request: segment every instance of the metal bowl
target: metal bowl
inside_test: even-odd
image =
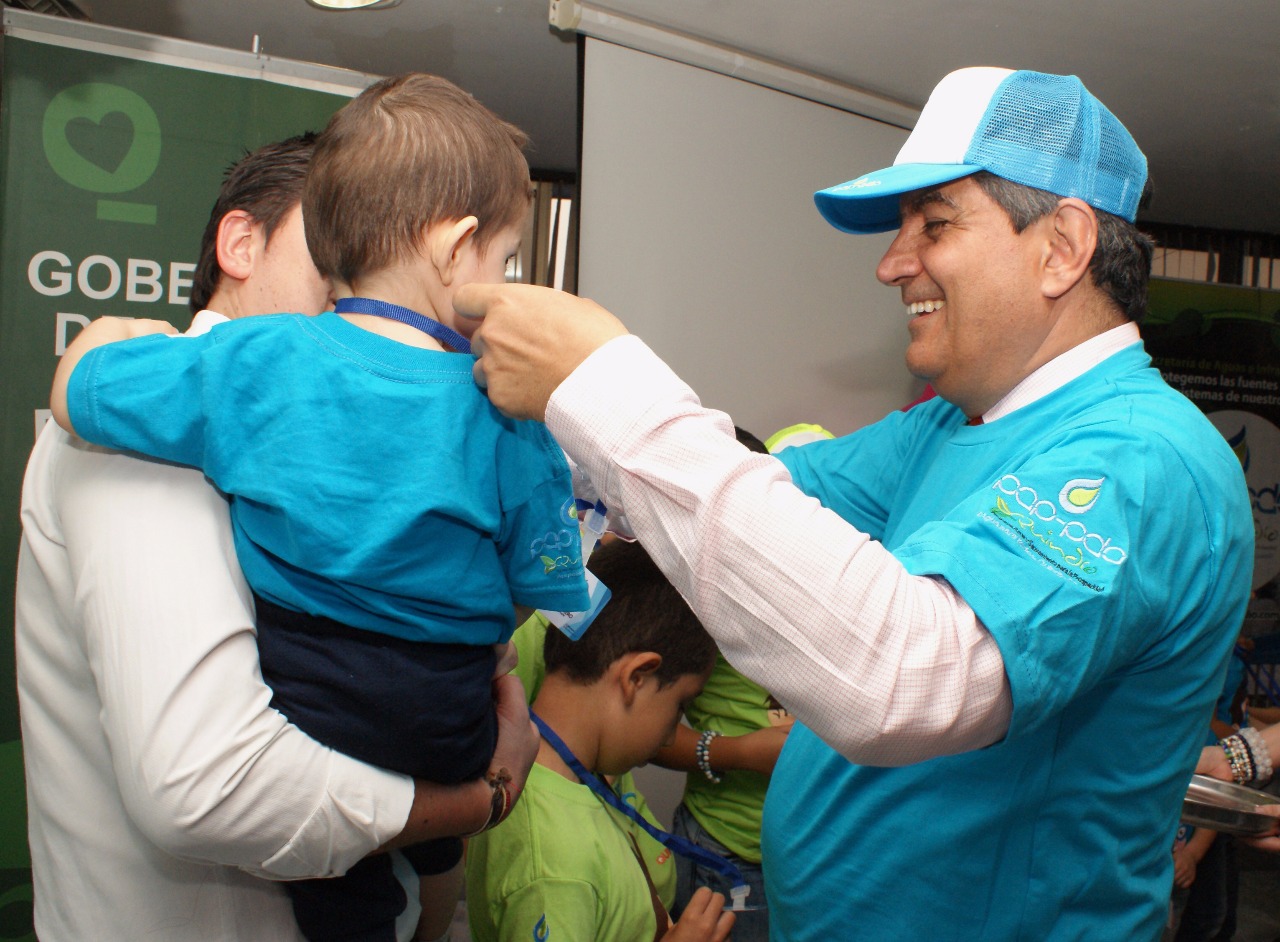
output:
[[[1260,806],[1280,804],[1280,798],[1267,792],[1256,790],[1197,774],[1192,777],[1183,805],[1181,820],[1186,823],[1237,836],[1256,837],[1270,834],[1280,826],[1280,818],[1257,811]]]

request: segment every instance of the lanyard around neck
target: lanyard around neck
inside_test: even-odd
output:
[[[470,354],[471,350],[470,342],[460,334],[440,322],[407,308],[376,299],[360,297],[346,297],[338,300],[334,307],[335,314],[356,313],[382,317],[405,323],[420,330],[457,352]]]
[[[750,890],[740,871],[732,862],[681,837],[661,830],[648,821],[585,767],[564,742],[541,718],[531,711],[530,716],[545,741],[552,747],[578,778],[609,805],[632,819],[657,841],[675,853],[698,862],[725,876],[732,885],[733,910],[741,910]]]

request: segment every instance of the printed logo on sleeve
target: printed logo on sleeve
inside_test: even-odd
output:
[[[1064,519],[1063,513],[1079,518],[1095,506],[1104,489],[1105,477],[1072,479],[1062,485],[1055,501],[1042,498],[1034,488],[1024,484],[1014,474],[1005,474],[992,485],[998,494],[989,517],[1014,528],[1013,533],[1046,562],[1092,588],[1099,588],[1079,577],[1098,573],[1101,563],[1119,567],[1127,560],[1127,549],[1108,537],[1092,531],[1083,519]]]
[[[532,542],[530,546],[530,556],[540,560],[544,568],[544,574],[549,575],[556,572],[577,569],[581,564],[581,555],[568,555],[580,545],[575,539],[576,530],[563,529],[547,533]]]

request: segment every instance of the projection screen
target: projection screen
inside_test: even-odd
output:
[[[815,422],[838,434],[847,433],[914,399],[921,387],[903,367],[907,317],[896,292],[877,283],[874,268],[890,237],[848,235],[831,228],[814,209],[812,192],[890,163],[907,134],[899,128],[726,76],[588,37],[585,52],[578,293],[602,303],[648,343],[700,394],[704,404],[724,411],[761,438],[796,422]]]

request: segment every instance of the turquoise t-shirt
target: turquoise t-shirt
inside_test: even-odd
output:
[[[782,452],[797,485],[889,548],[913,574],[942,576],[967,601],[1001,647],[1014,707],[1007,738],[988,748],[897,769],[852,765],[797,723],[776,767],[765,807],[763,846],[773,937],[780,942],[839,939],[1024,940],[1157,939],[1172,886],[1169,841],[1247,600],[1253,563],[1251,510],[1239,462],[1223,438],[1192,404],[1165,384],[1138,343],[1036,402],[986,425],[969,428],[959,410],[938,398],[847,437]]]
[[[411,640],[482,645],[507,639],[513,629],[512,601],[537,609],[578,611],[588,604],[568,463],[543,424],[506,419],[493,407],[472,380],[470,356],[408,346],[366,331],[331,313],[318,316],[278,315],[231,320],[198,337],[155,335],[96,348],[77,365],[67,389],[72,422],[85,440],[200,468],[229,498],[237,556],[253,590],[280,606]]]

